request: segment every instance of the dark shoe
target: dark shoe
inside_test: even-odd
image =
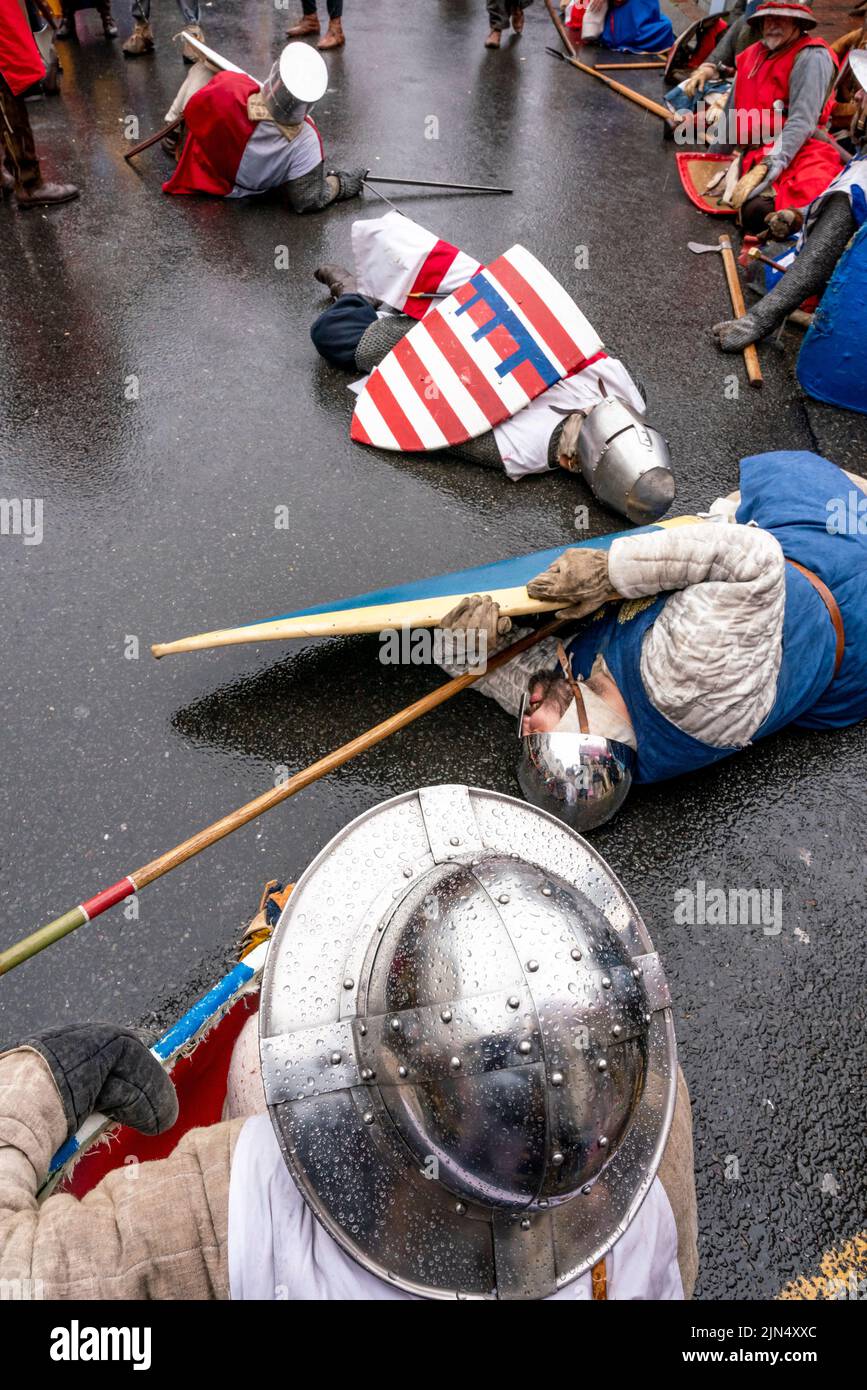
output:
[[[286,31],[286,39],[295,39],[312,36],[319,36],[321,29],[318,15],[304,15],[300,21]]]
[[[491,49],[496,49],[500,48],[501,42],[501,31],[492,28],[485,42],[485,47]]]
[[[51,63],[48,65],[45,78],[43,80],[43,90],[46,96],[50,96],[58,95],[60,86],[59,79],[61,68],[59,60],[56,53],[53,53]]]
[[[334,19],[329,21],[328,28],[325,35],[317,44],[317,49],[321,51],[338,48],[345,45],[345,36],[340,19]]]
[[[160,143],[164,152],[177,161],[179,157],[180,150],[184,137],[184,126],[179,126],[164,137]]]
[[[103,23],[103,30],[105,38],[112,40],[118,37],[118,28],[112,17]]]
[[[75,27],[74,16],[72,20],[62,16],[54,33],[54,40],[67,40],[77,37]]]
[[[42,183],[34,187],[15,190],[15,202],[19,210],[26,210],[33,207],[65,203],[73,200],[79,197],[80,190],[76,186],[54,183]]]
[[[336,264],[323,264],[314,271],[314,278],[327,287],[335,301],[345,294],[358,293],[357,283],[351,271]]]

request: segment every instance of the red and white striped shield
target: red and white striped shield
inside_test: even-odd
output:
[[[517,413],[544,390],[579,369],[603,347],[600,338],[564,289],[527,249],[517,244],[426,314],[372,372],[358,398],[352,421],[351,437],[359,442],[395,451],[428,451],[455,445],[478,436]]]

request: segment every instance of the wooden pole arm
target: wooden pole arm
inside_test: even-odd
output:
[[[484,669],[474,668],[438,687],[412,704],[323,757],[282,783],[228,814],[77,907],[72,909],[0,953],[0,975],[5,974],[72,931],[164,875],[340,766],[404,728],[559,629],[563,620],[557,620],[528,635],[491,657]]]
[[[746,317],[746,309],[737,269],[737,265],[730,237],[726,233],[719,236],[719,243],[732,306],[736,318]],[[744,359],[749,382],[752,387],[758,389],[763,386],[763,377],[755,344],[748,344],[743,350]]]

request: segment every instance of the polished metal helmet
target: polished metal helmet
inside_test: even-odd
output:
[[[325,61],[315,49],[301,42],[287,44],[273,65],[270,74],[262,86],[260,96],[276,123],[293,126],[302,121],[313,104],[321,98],[327,89],[328,71]]]
[[[584,833],[599,827],[612,818],[620,808],[631,786],[636,754],[629,744],[590,730],[582,689],[572,672],[570,661],[562,643],[558,642],[557,653],[562,674],[571,689],[576,711],[570,716],[575,727],[523,733],[524,717],[531,688],[538,677],[532,676],[518,716],[518,734],[522,745],[517,772],[518,782],[527,801],[561,820],[573,830]],[[612,733],[626,730],[612,729]]]
[[[648,524],[656,520],[669,508],[676,494],[668,444],[661,434],[619,396],[607,396],[588,411],[581,427],[577,443],[577,460],[582,474],[595,496],[606,505],[624,514],[636,524]]]
[[[535,732],[521,737],[521,753],[517,774],[522,793],[529,803],[553,815],[579,833],[586,833],[608,822],[620,808],[631,786],[636,754],[629,745],[591,733],[555,732]]]
[[[669,994],[661,965],[636,909],[602,859],[577,834],[514,798],[459,786],[438,786],[403,794],[363,814],[337,835],[306,870],[283,912],[270,946],[260,1004],[260,1048],[269,1110],[285,1160],[307,1204],[336,1242],[363,1267],[405,1291],[436,1298],[542,1298],[571,1282],[602,1257],[630,1224],[655,1177],[674,1111],[676,1058]]]
[[[848,58],[848,64],[857,82],[863,90],[867,92],[867,50],[860,48],[854,48],[849,51]]]

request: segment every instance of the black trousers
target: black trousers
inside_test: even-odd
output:
[[[310,330],[313,343],[320,355],[333,364],[348,370],[357,370],[355,355],[356,349],[366,329],[376,321],[377,315],[369,301],[358,293],[343,295],[321,313],[314,322]]]
[[[330,20],[342,18],[343,10],[343,0],[327,0],[327,12]],[[304,15],[313,15],[317,13],[317,0],[302,0],[302,8]]]
[[[199,0],[176,0],[185,24],[200,24],[200,12]],[[133,18],[138,21],[145,23],[149,22],[151,5],[151,0],[133,0],[131,11]]]

